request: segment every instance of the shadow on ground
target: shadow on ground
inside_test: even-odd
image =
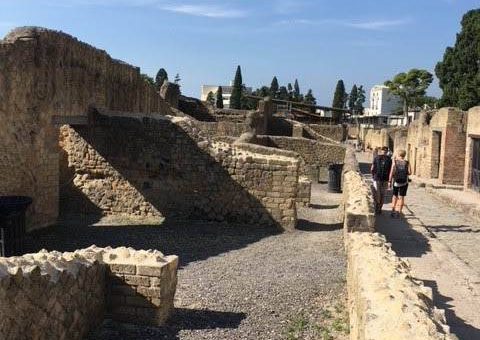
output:
[[[101,327],[89,335],[85,340],[106,340],[129,339],[133,340],[142,339],[148,334],[148,339],[163,339],[174,340],[179,339],[178,333],[183,330],[232,329],[238,328],[240,324],[246,317],[246,313],[224,312],[205,310],[199,310],[180,308],[175,308],[173,316],[169,319],[167,327],[155,327],[141,326],[117,322],[109,319],[104,321]]]
[[[467,340],[472,339],[480,339],[480,330],[468,324],[462,319],[458,317],[452,309],[453,306],[449,303],[452,299],[449,297],[444,296],[439,293],[437,284],[435,281],[427,280],[422,280],[425,286],[431,287],[433,294],[433,298],[437,307],[445,310],[445,314],[447,323],[451,328],[451,332],[458,336],[459,339],[463,339]]]
[[[147,226],[143,225],[111,226],[92,226],[81,222],[90,220],[86,218],[77,223],[61,224],[41,230],[28,233],[26,241],[26,252],[36,252],[41,249],[64,251],[71,251],[88,247],[94,244],[100,247],[119,247],[124,246],[139,249],[157,249],[167,255],[174,254],[179,256],[180,266],[184,266],[193,261],[203,260],[216,255],[233,250],[243,248],[250,244],[269,236],[280,234],[278,228],[273,227],[269,228],[265,227],[197,221],[170,221],[160,225]]]
[[[297,225],[296,229],[304,231],[330,231],[340,229],[344,228],[343,227],[343,223],[328,224],[324,224],[304,219],[299,219],[297,223]]]

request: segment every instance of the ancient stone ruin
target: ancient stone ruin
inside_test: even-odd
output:
[[[143,79],[138,68],[113,59],[107,54],[64,33],[41,28],[29,27],[13,30],[0,44],[0,195],[30,195],[34,202],[27,212],[27,230],[42,229],[67,216],[87,216],[97,221],[106,216],[160,224],[164,221],[207,221],[259,228],[274,226],[278,232],[293,232],[298,224],[297,210],[310,204],[312,182],[325,181],[328,164],[345,163],[343,175],[344,201],[340,209],[344,223],[347,260],[351,339],[379,339],[399,331],[406,338],[414,338],[413,329],[424,339],[446,339],[449,333],[441,313],[431,306],[431,292],[410,278],[408,265],[398,259],[383,238],[373,232],[374,217],[370,190],[360,175],[354,153],[342,142],[348,137],[345,126],[326,126],[290,120],[275,113],[275,106],[269,98],[260,101],[255,111],[215,109],[196,99],[182,96],[176,84],[164,83],[159,92]],[[158,250],[136,250],[129,248],[91,248],[64,253],[43,251],[12,258],[0,258],[0,338],[80,339],[105,318],[158,326],[166,323],[172,312],[177,281],[178,256],[165,256]],[[388,329],[393,319],[400,320],[401,328]],[[392,314],[382,310],[387,304]],[[372,291],[373,285],[382,289]]]

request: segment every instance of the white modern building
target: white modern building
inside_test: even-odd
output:
[[[221,85],[222,91],[224,108],[229,108],[230,106],[230,99],[232,92],[233,86],[233,82],[231,82],[229,86],[225,86]],[[219,85],[202,85],[201,88],[201,98],[199,98],[203,101],[207,101],[208,93],[212,92],[216,97],[217,90],[218,92]],[[245,89],[247,93],[251,94],[252,92],[252,87],[248,87]]]
[[[396,115],[401,114],[403,104],[402,100],[399,96],[392,94],[387,86],[381,85],[375,85],[370,92],[370,104],[369,108],[365,109],[364,115],[369,116],[377,116]]]

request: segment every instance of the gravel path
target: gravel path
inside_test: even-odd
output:
[[[31,250],[45,247],[49,249],[69,250],[95,243],[100,246],[111,245],[126,245],[138,248],[157,248],[168,254],[178,254],[181,260],[175,305],[175,314],[165,328],[149,328],[117,323],[107,320],[102,328],[92,335],[91,339],[288,339],[318,339],[335,333],[326,329],[325,322],[331,317],[332,306],[337,306],[337,310],[341,315],[344,301],[345,267],[342,232],[339,228],[337,207],[341,195],[319,194],[325,187],[318,185],[314,191],[314,209],[302,209],[299,213],[299,231],[279,234],[276,230],[240,226],[186,222],[167,223],[156,227],[90,227],[71,224],[32,234],[29,240]]]

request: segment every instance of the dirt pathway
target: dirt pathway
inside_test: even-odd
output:
[[[478,272],[480,263],[480,228],[477,222],[460,212],[435,199],[422,188],[416,188],[411,185],[408,190],[407,203],[403,218],[390,218],[391,204],[385,205],[382,215],[378,216],[376,222],[377,230],[385,235],[398,255],[411,263],[415,278],[423,281],[425,285],[432,288],[436,306],[446,311],[447,322],[450,326],[452,331],[461,339],[480,339],[480,277]],[[367,162],[371,156],[360,153],[358,158],[361,163],[362,172],[369,178]],[[387,203],[392,200],[387,194]]]

